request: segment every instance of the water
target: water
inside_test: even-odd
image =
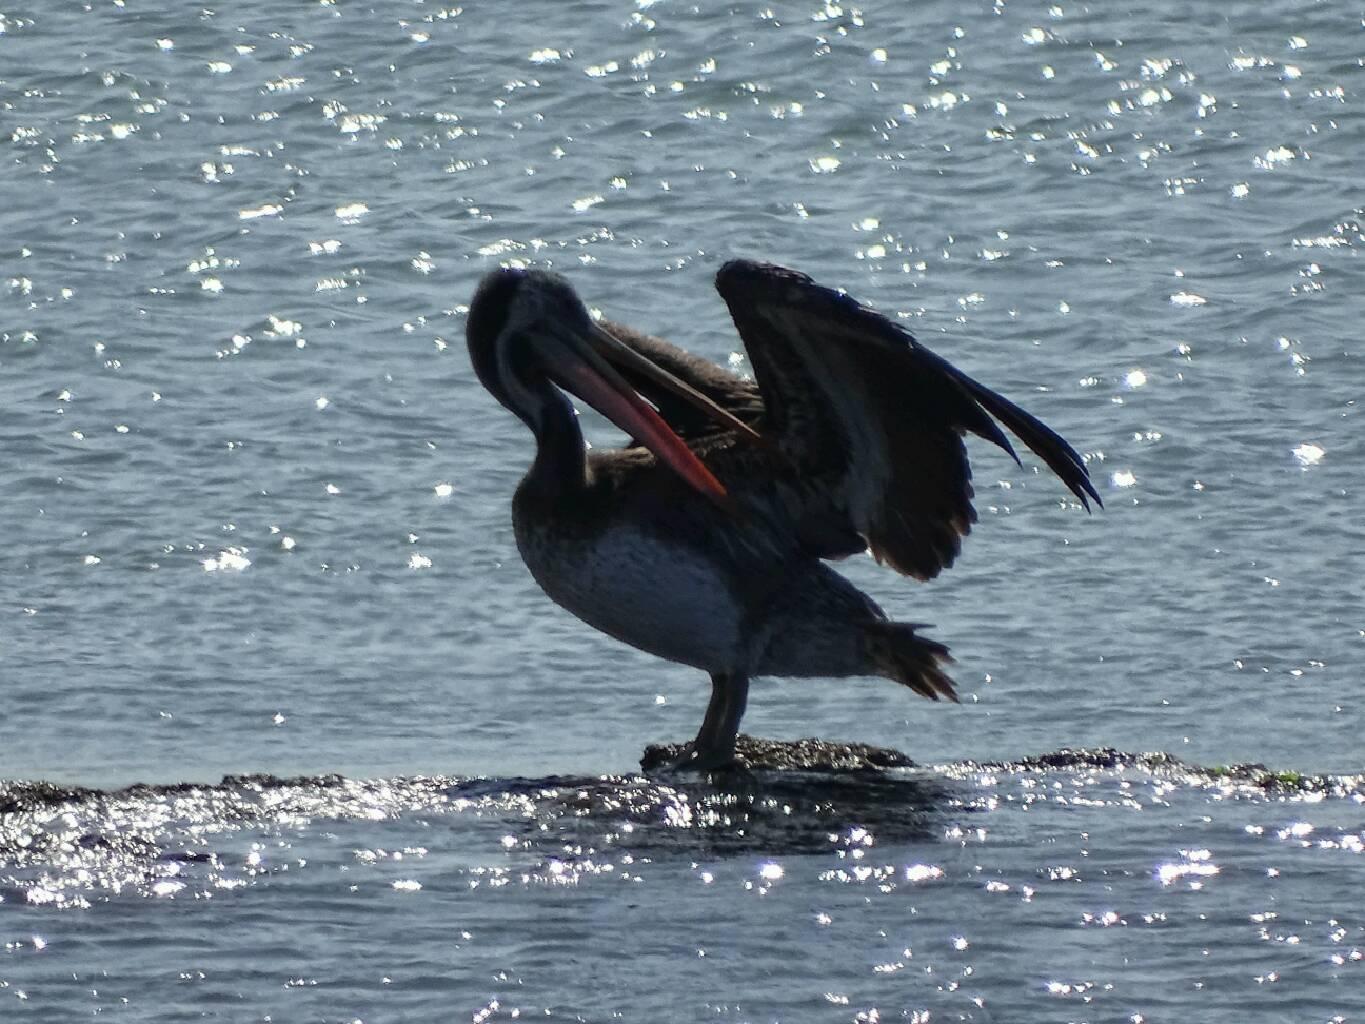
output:
[[[511,1019],[958,1020],[1319,1020],[1365,1016],[1361,787],[1362,760],[1359,358],[1362,276],[1360,13],[1322,2],[1219,6],[923,5],[872,8],[568,4],[533,7],[45,5],[0,19],[0,439],[6,486],[0,504],[0,780],[0,806],[0,1019],[67,1021],[96,1013],[138,1021]],[[738,345],[709,277],[735,254],[784,261],[905,320],[922,341],[1047,420],[1086,454],[1107,510],[1087,517],[1028,459],[1022,471],[983,443],[972,447],[981,521],[954,570],[922,587],[854,559],[843,568],[897,617],[929,622],[954,651],[963,707],[933,706],[880,681],[759,681],[745,728],[761,736],[854,739],[906,749],[922,766],[879,781],[762,774],[734,790],[630,775],[643,746],[694,732],[709,690],[702,677],[600,638],[543,599],[515,555],[507,508],[530,438],[475,382],[463,349],[463,305],[486,268],[517,260],[564,270],[592,306],[725,362]],[[1026,760],[1065,747],[1167,751],[1180,763],[1071,756]],[[1207,770],[1244,761],[1290,773],[1268,787]]]

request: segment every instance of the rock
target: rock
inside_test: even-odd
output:
[[[772,740],[742,734],[737,738],[736,749],[737,767],[754,771],[796,771],[829,773],[876,772],[891,768],[914,768],[916,763],[900,751],[861,743],[841,743],[812,738],[793,740]],[[645,772],[666,768],[683,755],[686,744],[652,744],[646,748],[639,763]]]

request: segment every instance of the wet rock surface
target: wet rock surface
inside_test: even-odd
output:
[[[853,742],[834,742],[811,737],[795,740],[773,740],[741,734],[736,743],[737,768],[753,771],[795,771],[825,773],[874,772],[888,769],[916,767],[915,761],[896,749]],[[666,769],[682,756],[686,748],[686,744],[652,744],[645,749],[640,761],[641,768],[647,772]]]

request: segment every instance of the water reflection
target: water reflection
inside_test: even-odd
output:
[[[574,882],[588,872],[630,872],[630,864],[712,861],[758,856],[754,885],[768,887],[784,879],[784,857],[826,853],[834,858],[829,881],[919,884],[944,878],[937,854],[892,865],[881,851],[932,844],[947,851],[986,845],[989,830],[962,822],[966,815],[1053,807],[1111,815],[1169,806],[1182,794],[1203,794],[1213,803],[1241,800],[1293,801],[1302,809],[1333,799],[1365,800],[1365,783],[1357,776],[1314,777],[1248,765],[1203,769],[1163,754],[1131,754],[1110,750],[1065,750],[1012,762],[876,770],[764,770],[707,778],[690,775],[456,779],[439,775],[353,781],[336,775],[289,779],[268,776],[229,776],[216,785],[133,786],[116,792],[63,787],[45,783],[0,782],[0,896],[8,903],[81,908],[127,891],[156,897],[203,898],[282,874],[330,864],[374,864],[420,860],[438,846],[466,851],[460,858],[472,877],[508,881],[514,868],[527,881]],[[1270,829],[1252,824],[1238,830],[1248,841],[1262,835],[1348,856],[1363,849],[1355,830],[1337,828],[1330,837],[1306,820]],[[1163,887],[1178,882],[1194,887],[1220,870],[1207,849],[1192,848],[1150,868]],[[412,834],[439,824],[452,831],[449,840],[412,842]],[[397,891],[414,891],[406,874],[390,882]]]
[[[449,793],[457,802],[492,785],[498,798],[527,809],[520,836],[526,848],[546,851],[568,846],[590,849],[626,848],[650,856],[730,857],[748,853],[791,854],[860,849],[878,842],[931,842],[943,834],[945,810],[962,804],[961,784],[925,773],[896,771],[878,774],[754,773],[714,781],[681,778],[664,782],[639,776],[465,783],[457,784]]]

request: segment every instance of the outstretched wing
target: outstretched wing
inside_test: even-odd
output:
[[[875,557],[902,572],[926,580],[951,564],[976,517],[963,434],[969,431],[991,441],[1019,460],[996,420],[1000,421],[1049,466],[1088,509],[1090,499],[1102,505],[1082,459],[1066,441],[1034,417],[916,342],[908,332],[842,293],[822,287],[803,274],[770,264],[737,259],[723,265],[715,280],[747,349],[762,403],[762,431],[775,441],[798,477],[814,518],[840,517],[866,541]],[[731,376],[702,360],[715,373]]]

